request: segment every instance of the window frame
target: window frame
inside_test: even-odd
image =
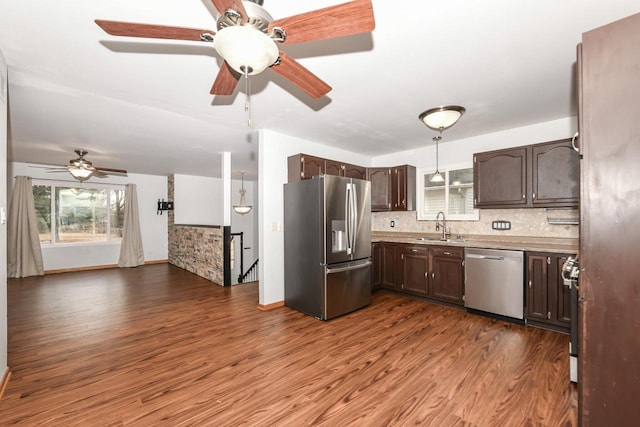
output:
[[[480,221],[479,209],[474,208],[471,214],[449,214],[449,197],[450,189],[449,176],[450,172],[463,169],[473,169],[473,162],[465,162],[438,168],[445,179],[445,208],[444,212],[447,221]],[[418,168],[416,172],[416,212],[417,220],[424,221],[432,221],[436,220],[436,215],[428,215],[425,211],[424,206],[425,202],[424,197],[424,180],[425,175],[437,172],[430,168]]]
[[[126,192],[126,186],[122,184],[90,183],[59,180],[39,179],[32,179],[32,186],[46,186],[51,187],[50,214],[51,232],[51,238],[49,242],[40,242],[41,247],[45,248],[60,247],[83,246],[108,245],[121,245],[121,239],[115,240],[111,239],[111,190],[118,190]],[[55,228],[57,225],[57,221],[55,217],[56,209],[55,205],[56,201],[55,193],[57,187],[72,188],[76,188],[86,190],[107,190],[106,194],[108,205],[106,219],[106,240],[78,242],[55,242]]]

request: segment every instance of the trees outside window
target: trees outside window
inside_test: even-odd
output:
[[[73,187],[65,185],[45,185],[38,183],[33,185],[34,201],[41,243],[48,244],[58,244],[117,241],[121,240],[124,212],[124,199],[125,191],[121,189],[100,187],[102,188]]]

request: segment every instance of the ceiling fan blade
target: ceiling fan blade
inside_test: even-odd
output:
[[[271,67],[272,71],[273,70],[297,86],[310,96],[317,99],[327,94],[332,88],[326,83],[312,73],[298,62],[284,53],[280,51],[280,63]]]
[[[212,2],[219,13],[223,15],[226,9],[232,9],[242,15],[244,21],[247,21],[247,14],[243,4],[241,0],[212,0]]]
[[[234,91],[238,83],[239,79],[241,75],[231,68],[228,63],[224,61],[217,75],[210,92],[213,95],[231,95]]]
[[[126,175],[127,173],[127,171],[122,169],[118,169],[99,167],[94,167],[95,172],[96,171],[103,172],[107,172],[110,174],[121,174]]]
[[[292,44],[316,40],[320,40],[352,35],[373,31],[375,23],[371,0],[356,0],[345,3],[285,18],[274,20],[269,26],[269,32],[275,26],[283,28],[286,33],[286,39],[284,44]]]
[[[165,26],[149,24],[135,23],[115,21],[101,20],[95,20],[97,25],[110,35],[119,36],[167,39],[199,41],[206,41],[201,38],[201,34],[207,34],[214,35],[215,31],[204,29],[199,29],[180,27]]]
[[[92,171],[91,176],[100,178],[104,178],[109,176],[108,174],[100,171],[96,169]]]

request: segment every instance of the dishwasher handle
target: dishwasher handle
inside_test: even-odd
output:
[[[501,256],[480,255],[474,254],[466,254],[466,258],[482,259],[495,260],[501,261],[505,260],[505,257]]]

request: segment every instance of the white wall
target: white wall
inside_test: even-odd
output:
[[[7,177],[7,135],[8,131],[7,118],[7,80],[8,76],[6,59],[0,49],[0,209],[6,209],[7,205],[7,187],[6,183]],[[7,231],[6,224],[0,223],[0,381],[7,368],[7,297],[7,275],[6,271],[7,265]]]
[[[220,226],[224,224],[223,200],[223,181],[219,178],[184,175],[175,174],[174,177],[174,220],[175,224],[191,225],[209,225]]]
[[[260,304],[265,305],[284,300],[284,254],[283,231],[283,186],[287,181],[287,157],[299,153],[303,153],[364,166],[370,165],[370,157],[362,155],[281,134],[267,130],[261,130],[259,135],[259,258],[260,293],[259,298]]]
[[[140,222],[145,261],[164,260],[168,259],[168,238],[167,215],[157,215],[157,200],[162,198],[167,199],[167,176],[146,175],[129,173],[127,177],[112,176],[102,179],[93,178],[83,184],[89,186],[92,182],[119,185],[130,183],[136,184],[139,207]],[[43,260],[45,270],[54,270],[117,264],[120,250],[119,242],[106,244],[82,244],[54,245],[43,248]],[[33,168],[31,164],[14,162],[9,164],[9,174],[11,178],[20,175],[30,176],[34,179],[54,180],[81,186],[79,182],[64,173],[51,174],[46,172],[40,165]]]

